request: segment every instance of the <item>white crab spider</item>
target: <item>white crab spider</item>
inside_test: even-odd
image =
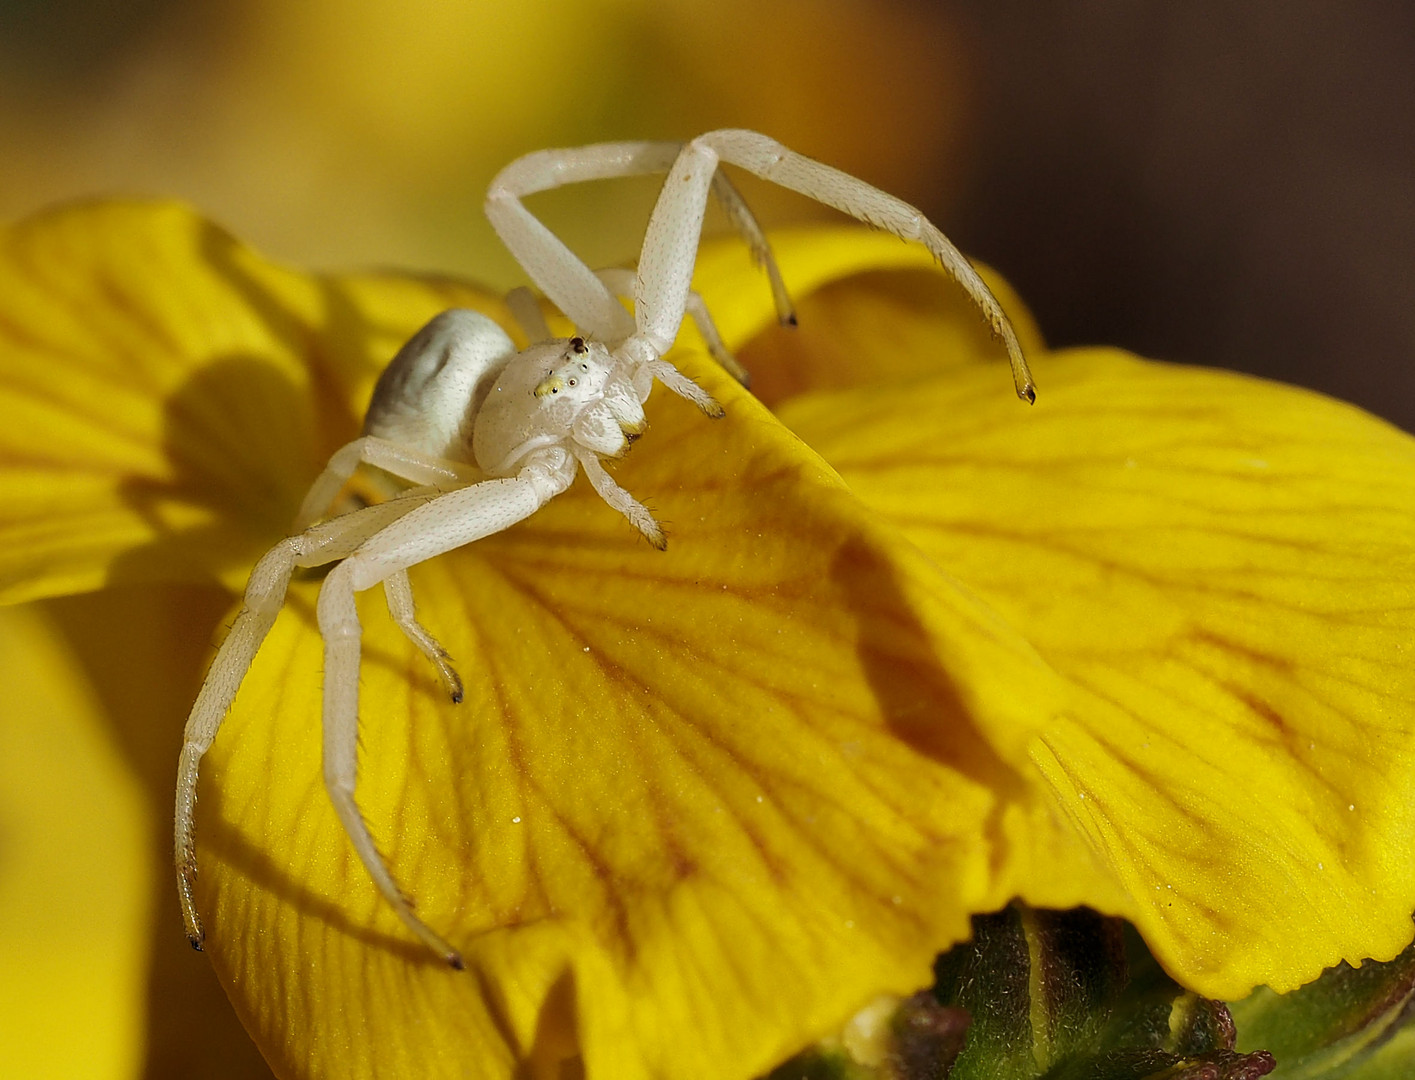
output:
[[[502,170],[489,189],[484,209],[497,233],[537,286],[578,328],[578,337],[551,338],[535,301],[522,289],[507,298],[534,343],[519,353],[501,327],[475,312],[451,310],[436,317],[401,349],[377,383],[361,437],[337,451],[309,491],[294,530],[256,564],[246,588],[244,605],[214,659],[185,728],[176,795],[175,850],[181,905],[190,942],[200,949],[204,934],[194,901],[196,866],[193,834],[198,768],[276,616],[295,568],[335,563],[319,593],[316,615],[324,643],[323,774],[335,810],[375,885],[412,932],[454,967],[461,967],[460,953],[416,916],[377,850],[355,802],[360,649],[355,593],[382,583],[392,619],[437,668],[448,694],[460,702],[462,685],[436,640],[416,621],[407,568],[516,524],[568,488],[581,467],[597,493],[660,549],[666,541],[649,511],[609,477],[599,458],[618,456],[644,427],[643,405],[655,379],[715,418],[723,414],[717,402],[662,357],[673,344],[685,313],[694,317],[715,355],[741,379],[746,375],[727,354],[690,284],[708,195],[715,193],[769,275],[781,319],[794,322],[785,290],[757,224],[719,170],[721,162],[736,165],[926,248],[961,283],[1006,346],[1018,395],[1032,401],[1033,384],[1015,334],[997,300],[956,248],[915,207],[748,130],[722,130],[683,143],[613,143],[527,154]],[[592,271],[522,206],[523,195],[584,180],[668,173],[649,223],[637,271]],[[361,462],[414,485],[390,500],[317,523]],[[632,317],[617,297],[633,294]]]

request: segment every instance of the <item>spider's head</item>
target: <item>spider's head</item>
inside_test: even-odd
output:
[[[576,405],[585,405],[602,395],[612,367],[612,363],[608,350],[600,343],[586,342],[582,337],[574,337],[565,342],[562,362],[533,389],[536,399],[570,400]]]
[[[571,436],[575,423],[588,414],[605,411],[606,388],[614,384],[614,361],[605,345],[578,337],[536,343],[510,361],[489,394],[477,416],[473,437],[475,460],[490,476],[506,475],[527,452]]]

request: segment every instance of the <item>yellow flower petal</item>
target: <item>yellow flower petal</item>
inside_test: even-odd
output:
[[[128,993],[128,1005],[146,1013],[146,1077],[199,1077],[214,1080],[249,1080],[270,1075],[248,1034],[242,1028],[208,962],[192,951],[183,932],[172,876],[172,803],[175,756],[181,730],[231,596],[215,586],[149,585],[107,589],[38,603],[63,640],[76,669],[65,683],[90,686],[100,706],[106,736],[118,744],[124,764],[141,782],[145,828],[140,855],[147,882],[150,912],[141,927],[146,954],[140,956],[138,985]],[[86,810],[80,829],[106,843],[114,858],[134,856],[125,846],[112,844],[110,812],[96,805]],[[49,851],[64,855],[74,874],[88,861],[57,828],[44,827],[39,834]],[[50,701],[49,708],[64,709],[67,694],[60,685],[35,687],[33,701]],[[50,790],[59,791],[51,773],[36,772]],[[12,788],[0,784],[0,799]]]
[[[702,367],[693,372],[724,398],[729,417],[714,424],[677,399],[650,401],[651,430],[618,471],[629,490],[652,500],[672,530],[668,553],[653,552],[582,482],[524,525],[413,570],[423,620],[458,659],[468,696],[454,707],[372,596],[364,606],[360,804],[421,915],[463,951],[470,974],[450,972],[407,935],[357,863],[321,788],[319,754],[321,643],[312,623],[314,585],[300,586],[265,646],[207,763],[198,832],[209,949],[240,1010],[279,1070],[301,1075],[444,1075],[479,1061],[490,1076],[578,1061],[593,1076],[744,1076],[767,1069],[883,991],[906,992],[926,983],[935,950],[967,933],[967,913],[1002,904],[1023,878],[1050,877],[1053,901],[1071,904],[1098,867],[1027,784],[976,735],[968,714],[981,709],[1005,727],[1011,714],[1049,706],[1054,679],[1010,633],[866,516],[831,474],[743,392]]]
[[[147,845],[151,819],[134,781],[109,740],[102,713],[68,651],[41,614],[32,607],[0,610],[0,814],[0,1070],[5,1076],[65,1080],[133,1077],[140,1074],[143,1048],[143,987],[147,977],[148,911],[156,874]]]
[[[312,626],[315,583],[297,585],[208,763],[198,824],[211,957],[249,1028],[280,1071],[294,1075],[458,1074],[474,1061],[489,1074],[733,1076],[763,1070],[879,994],[926,983],[931,954],[1014,894],[1054,907],[1084,902],[1135,918],[1171,970],[1204,993],[1233,996],[1257,980],[1288,987],[1342,956],[1391,955],[1410,935],[1412,826],[1410,680],[1398,655],[1410,628],[1410,441],[1351,411],[1306,395],[1095,354],[1048,358],[1037,409],[1019,406],[983,325],[907,246],[856,232],[777,245],[808,329],[743,348],[769,398],[837,464],[851,487],[704,362],[688,368],[728,405],[729,419],[714,425],[675,399],[651,401],[653,429],[618,474],[669,523],[670,553],[652,553],[582,483],[525,525],[414,570],[424,620],[462,660],[468,701],[455,708],[373,598],[365,598],[362,806],[424,917],[464,949],[470,972],[447,972],[408,938],[356,862],[318,782],[320,641]],[[455,303],[501,310],[471,290],[418,280],[306,278],[270,267],[179,208],[77,209],[13,231],[0,247],[0,316],[0,404],[20,420],[2,439],[9,499],[0,521],[0,580],[12,598],[156,577],[236,578],[283,527],[325,454],[354,433],[379,363],[432,312]],[[734,345],[771,318],[766,282],[719,268],[710,248],[699,283]],[[774,385],[770,357],[795,345]]]
[[[411,311],[423,319],[452,304],[499,308],[499,304],[477,290],[431,281],[328,280],[301,275],[267,264],[216,227],[175,204],[95,204],[55,212],[0,232],[0,461],[0,600],[8,602],[152,579],[220,580],[239,588],[254,558],[288,527],[307,484],[333,447],[357,434],[361,419],[351,401],[364,400],[380,366],[397,346],[384,307],[395,302],[400,333]]]
[[[708,300],[720,333],[750,369],[754,395],[772,406],[800,392],[926,377],[962,364],[983,363],[998,369],[1004,400],[1010,383],[1005,351],[962,288],[943,275],[926,250],[886,234],[849,226],[789,230],[771,234],[771,242],[784,279],[798,306],[799,326],[779,327],[765,275],[751,266],[743,245],[723,240],[703,247],[694,284]],[[1025,353],[1040,354],[1044,344],[1030,314],[1005,280],[983,265],[978,270],[1012,320]],[[858,341],[871,341],[873,348],[854,348]]]
[[[1185,984],[1213,997],[1239,997],[1258,982],[1290,990],[1341,959],[1389,958],[1410,940],[1415,879],[1415,664],[1415,440],[1358,410],[1313,394],[1227,373],[1146,363],[1112,351],[1088,349],[1045,357],[1046,392],[1029,411],[997,394],[992,371],[961,368],[929,382],[852,394],[803,397],[783,408],[782,419],[838,468],[851,489],[1006,618],[1077,691],[1075,712],[1061,719],[1034,718],[1028,750],[1066,813],[1130,893],[1124,909],[1165,964]]]

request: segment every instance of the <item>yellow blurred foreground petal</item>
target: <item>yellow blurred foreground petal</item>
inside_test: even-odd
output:
[[[0,231],[0,462],[0,600],[9,602],[152,579],[220,581],[239,589],[255,558],[287,529],[307,485],[334,446],[356,435],[361,421],[349,399],[366,400],[372,379],[400,343],[404,328],[452,305],[498,308],[498,303],[471,288],[408,280],[369,290],[361,279],[320,279],[267,264],[223,231],[176,204],[96,204],[59,210]],[[397,306],[396,333],[385,308]]]
[[[100,705],[108,736],[118,745],[124,763],[137,779],[145,796],[147,831],[144,867],[154,868],[150,887],[156,891],[143,932],[147,950],[141,961],[145,986],[139,992],[138,1006],[146,1013],[144,1080],[252,1080],[271,1076],[207,961],[192,952],[180,929],[181,919],[172,879],[171,825],[174,760],[184,721],[230,603],[230,594],[220,587],[148,583],[49,600],[36,605],[52,623]],[[106,837],[110,814],[101,806],[90,806],[87,831]],[[46,843],[62,850],[62,841],[46,832]]]
[[[671,529],[668,553],[654,552],[582,482],[524,525],[412,571],[424,621],[456,657],[468,691],[463,705],[450,705],[425,661],[391,625],[376,595],[365,606],[360,803],[419,913],[464,952],[469,972],[452,972],[409,938],[356,862],[319,782],[320,641],[313,624],[314,584],[299,586],[260,655],[207,762],[199,819],[200,894],[213,962],[278,1073],[315,1076],[457,1075],[474,1062],[482,1075],[541,1075],[743,1077],[764,1070],[841,1022],[873,996],[927,985],[935,951],[966,934],[968,913],[997,907],[1029,880],[1054,881],[1049,900],[1071,905],[1099,868],[1027,781],[976,735],[975,712],[1000,729],[1057,708],[1054,679],[1020,640],[866,515],[828,470],[744,392],[692,365],[729,412],[715,424],[676,398],[650,400],[651,431],[619,469],[619,480],[654,504]]]
[[[958,369],[931,381],[844,395],[807,395],[785,406],[781,418],[837,468],[853,491],[1006,618],[1077,691],[1077,708],[1066,717],[1032,717],[1028,752],[1069,816],[1130,894],[1121,912],[1136,921],[1152,950],[1181,982],[1211,997],[1240,997],[1258,982],[1290,990],[1341,959],[1390,958],[1410,940],[1415,893],[1415,440],[1358,410],[1314,394],[1228,373],[1148,363],[1109,350],[1077,350],[1045,357],[1046,392],[1032,411],[1013,408],[987,369]]]
[[[141,1074],[150,903],[155,874],[147,846],[151,823],[137,786],[103,731],[103,716],[71,656],[41,614],[33,608],[0,608],[0,831],[0,1075],[35,1080],[116,1080]]]

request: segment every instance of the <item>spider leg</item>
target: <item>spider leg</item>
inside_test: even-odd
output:
[[[782,325],[793,326],[798,324],[794,306],[781,275],[768,241],[758,222],[727,175],[719,169],[713,176],[711,189],[733,226],[748,244],[753,262],[764,269],[768,276],[779,321]]]
[[[461,954],[413,913],[411,900],[398,887],[376,845],[354,797],[357,768],[358,708],[361,628],[355,603],[355,592],[350,582],[354,565],[351,557],[338,565],[324,581],[317,604],[318,623],[324,642],[323,719],[323,780],[334,809],[359,858],[378,889],[395,910],[407,927],[454,968],[462,968]]]
[[[719,162],[713,150],[696,140],[684,147],[672,165],[649,221],[638,266],[635,294],[635,333],[622,346],[623,353],[639,365],[661,358],[674,341],[687,306],[708,197]]]
[[[742,167],[762,178],[798,192],[906,240],[920,242],[963,287],[985,315],[994,332],[1006,346],[1018,395],[1029,402],[1035,398],[1034,384],[1014,331],[1003,309],[979,275],[957,248],[916,208],[848,174],[794,152],[765,136],[745,130],[721,130],[698,137],[683,150],[692,171],[700,170],[711,160],[714,168],[719,160]],[[688,192],[675,191],[670,177],[659,204],[697,198]],[[692,211],[679,210],[686,218]]]
[[[461,703],[463,696],[463,686],[460,678],[451,664],[447,652],[427,630],[416,619],[414,598],[406,570],[398,570],[383,581],[386,602],[391,616],[396,624],[420,651],[435,665],[445,689],[454,703]]]
[[[356,803],[361,628],[355,602],[355,593],[403,575],[408,567],[505,529],[527,517],[569,486],[576,469],[575,459],[561,447],[549,447],[533,453],[515,478],[489,480],[435,497],[373,535],[330,572],[319,592],[317,621],[324,640],[323,725],[324,782],[337,815],[374,884],[411,932],[455,968],[462,967],[461,955],[414,913],[412,903],[397,885]],[[398,604],[399,583],[388,593],[391,605]]]
[[[612,347],[626,339],[635,329],[627,314],[587,265],[525,208],[520,200],[527,195],[581,181],[668,173],[683,147],[679,142],[624,142],[595,144],[579,148],[547,150],[529,154],[511,163],[491,181],[484,211],[503,242],[541,291],[580,328]],[[794,311],[764,232],[728,178],[721,174],[711,182],[711,191],[718,198],[732,226],[748,244],[754,259],[768,274],[779,319],[784,323],[795,323]]]
[[[644,505],[638,501],[610,477],[595,454],[587,452],[576,452],[577,456],[592,487],[610,506],[625,516],[656,549],[666,550],[667,541],[662,529]]]
[[[409,482],[445,490],[464,486],[480,476],[470,465],[432,456],[377,436],[365,435],[346,444],[334,453],[326,467],[307,492],[293,526],[296,532],[305,530],[327,511],[342,488],[361,464],[369,464]]]
[[[194,947],[200,949],[204,934],[194,899],[196,868],[194,823],[199,765],[214,739],[259,648],[279,613],[294,569],[300,566],[314,566],[348,556],[367,538],[434,497],[425,493],[369,507],[333,520],[281,541],[256,564],[245,590],[244,603],[215,656],[186,723],[179,762],[174,829],[174,847],[180,899],[188,937]]]
[[[610,143],[575,149],[541,151],[521,157],[503,169],[492,181],[485,202],[485,213],[501,240],[538,287],[577,327],[604,342],[619,342],[632,333],[633,325],[627,312],[583,262],[520,202],[525,195],[580,181],[665,171],[679,148],[671,143]]]
[[[659,359],[651,361],[645,366],[645,370],[668,389],[698,406],[702,412],[712,419],[721,419],[725,414],[723,407],[705,390],[677,369],[673,364],[666,360]]]
[[[685,306],[686,312],[693,320],[710,354],[724,369],[744,387],[750,387],[750,373],[737,359],[722,339],[701,295],[690,289]],[[795,315],[791,314],[791,325],[795,325]]]
[[[651,217],[646,233],[635,284],[634,311],[636,330],[615,352],[633,368],[636,391],[644,398],[654,377],[667,388],[693,401],[710,416],[720,417],[723,409],[713,398],[661,357],[672,346],[690,302],[691,284],[707,201],[718,165],[718,157],[697,139],[683,148],[670,170]]]
[[[526,334],[530,345],[549,340],[553,336],[537,301],[531,290],[523,285],[508,291],[505,301],[513,317]]]
[[[750,374],[740,363],[724,343],[701,296],[695,291],[690,290],[685,305],[687,314],[691,316],[709,352],[717,362],[743,386],[750,386]],[[619,296],[633,297],[636,286],[636,271],[625,268],[607,268],[596,271],[597,275],[613,293]]]

